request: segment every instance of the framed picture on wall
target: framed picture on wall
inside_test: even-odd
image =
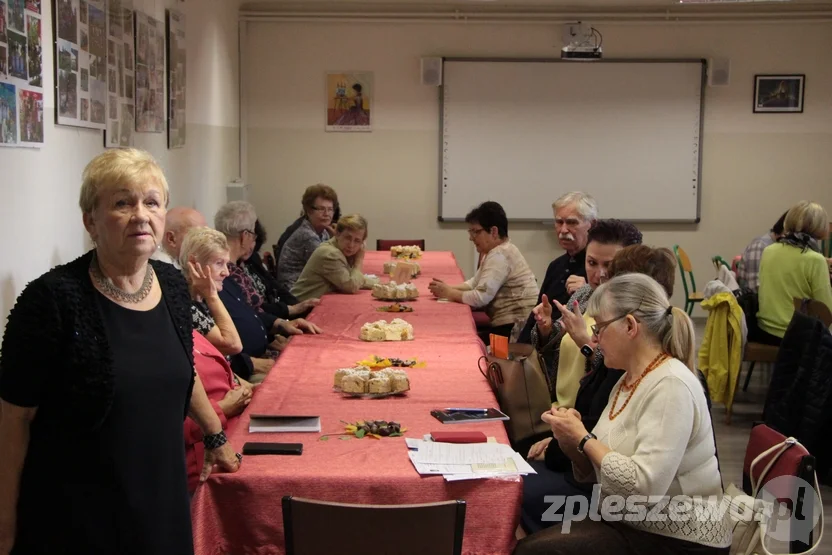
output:
[[[329,72],[326,76],[327,104],[326,119],[326,131],[333,132],[367,132],[372,130],[371,121],[373,114],[372,110],[373,88],[373,74],[369,72]]]
[[[803,109],[805,85],[805,74],[794,75],[755,75],[755,87],[753,112],[758,113],[802,113]]]

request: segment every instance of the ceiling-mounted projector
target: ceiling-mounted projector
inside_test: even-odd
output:
[[[601,33],[588,24],[581,22],[566,24],[563,29],[562,41],[564,45],[561,50],[561,58],[569,60],[588,61],[602,59],[602,45],[603,39]]]

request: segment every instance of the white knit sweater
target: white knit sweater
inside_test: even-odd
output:
[[[679,360],[669,359],[644,378],[626,408],[611,422],[609,418],[610,406],[624,376],[612,390],[607,407],[593,431],[601,442],[613,450],[603,457],[600,468],[595,468],[595,478],[601,486],[601,499],[611,495],[665,496],[690,502],[693,509],[686,521],[671,520],[668,506],[656,512],[666,517],[660,521],[645,519],[624,522],[645,531],[714,547],[729,547],[732,536],[728,516],[719,517],[718,504],[705,502],[710,495],[721,501],[723,492],[716,458],[712,427],[704,391],[696,376]],[[615,410],[619,410],[629,394],[622,390]],[[655,508],[655,502],[640,503],[649,511]],[[700,500],[691,496],[702,496]]]

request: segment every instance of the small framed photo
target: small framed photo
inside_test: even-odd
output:
[[[805,75],[799,75],[755,75],[754,103],[753,112],[758,113],[803,113],[805,82]]]

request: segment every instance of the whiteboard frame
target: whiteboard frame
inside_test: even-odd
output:
[[[438,192],[439,196],[437,221],[445,223],[464,222],[464,218],[444,218],[442,214],[444,175],[445,134],[444,123],[445,62],[496,62],[519,63],[564,63],[568,64],[585,63],[600,64],[615,63],[697,63],[701,64],[700,107],[698,154],[696,214],[695,219],[645,219],[631,220],[635,223],[690,224],[698,224],[701,220],[702,155],[704,120],[704,105],[707,80],[707,58],[617,58],[594,60],[578,60],[555,58],[514,58],[442,57],[442,85],[438,87],[439,103],[439,182]],[[554,218],[545,220],[533,218],[513,218],[509,217],[507,221],[521,223],[538,222],[544,225],[552,225]]]

